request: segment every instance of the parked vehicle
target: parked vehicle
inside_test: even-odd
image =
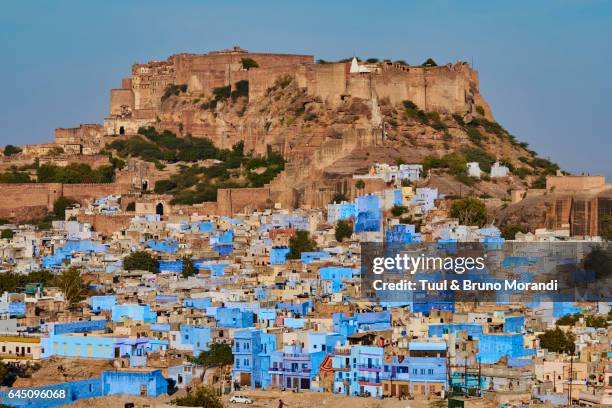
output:
[[[234,403],[249,404],[253,404],[253,400],[250,398],[246,396],[242,395],[235,395],[230,398],[230,403]]]

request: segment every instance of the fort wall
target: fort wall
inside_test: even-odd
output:
[[[252,209],[263,210],[273,205],[270,187],[262,187],[260,188],[223,189],[219,189],[217,193],[217,211],[219,215],[231,216],[233,214]]]
[[[0,184],[0,196],[4,198],[0,202],[0,217],[5,218],[13,218],[22,221],[34,218],[49,210],[53,210],[53,202],[62,195],[62,183],[47,183],[43,184],[29,183],[24,184]]]
[[[23,221],[32,219],[44,214],[47,211],[52,211],[54,202],[62,196],[68,197],[81,202],[113,194],[117,195],[129,192],[129,186],[117,183],[97,184],[72,184],[50,183],[26,183],[22,184],[0,183],[0,194],[3,198],[0,202],[0,217],[15,219],[19,221]]]
[[[546,190],[563,191],[590,190],[596,190],[603,189],[606,185],[604,176],[548,176],[546,179]]]

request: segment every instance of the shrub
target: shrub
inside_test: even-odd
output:
[[[507,225],[501,228],[502,237],[507,240],[514,240],[517,232],[526,233],[527,229],[522,226],[518,225]]]
[[[232,100],[236,100],[239,97],[248,97],[249,93],[249,84],[248,80],[243,80],[236,82],[234,85],[234,89],[231,93],[231,96]]]
[[[28,183],[32,182],[28,173],[21,172],[15,171],[9,171],[11,172],[0,173],[0,183]]]
[[[531,188],[536,189],[542,189],[546,188],[546,177],[543,175],[542,175],[537,178],[531,183]]]
[[[464,120],[462,116],[458,114],[453,114],[452,116],[456,123],[463,127],[465,124]]]
[[[480,148],[466,148],[462,150],[467,162],[478,162],[480,169],[488,173],[490,173],[492,165],[495,161],[494,157],[484,150]]]
[[[428,58],[422,65],[424,67],[433,67],[437,66],[437,64],[432,58]]]
[[[423,124],[427,124],[429,121],[428,115],[423,111],[418,108],[416,104],[409,100],[405,100],[402,102],[405,109],[407,116]]]
[[[175,85],[177,84],[168,84],[165,89],[161,99],[162,102],[174,95],[178,95],[182,92],[186,92],[187,90],[187,85],[185,84]]]
[[[479,115],[483,116],[485,115],[485,111],[483,107],[481,105],[477,105],[476,107],[476,111]]]
[[[242,68],[248,70],[252,68],[258,68],[259,66],[257,62],[254,59],[247,57],[241,59]]]
[[[478,146],[482,146],[482,142],[484,138],[484,137],[478,129],[471,127],[470,126],[467,130],[467,134],[470,141],[474,144]]]
[[[50,164],[44,164],[37,169],[37,178],[39,183],[60,183],[69,184],[92,183],[111,183],[114,179],[114,170],[113,166],[100,166],[94,169],[86,164],[73,163],[63,167]]]
[[[22,149],[13,145],[9,144],[5,146],[4,151],[4,155],[7,156],[11,156],[19,153],[23,150]]]
[[[346,195],[342,193],[336,193],[333,197],[330,203],[332,204],[336,203],[336,204],[340,203],[344,201],[348,201],[348,197],[346,197]]]
[[[361,190],[365,188],[365,182],[363,180],[359,180],[355,183],[355,187],[359,190]]]
[[[168,192],[177,187],[177,183],[172,180],[159,180],[155,182],[155,187],[154,189],[155,193],[159,194],[163,194]]]
[[[196,407],[217,408],[223,408],[224,406],[222,402],[219,398],[211,388],[201,386],[196,389],[193,393],[191,392],[187,393],[185,396],[174,399],[172,403],[178,406]]]
[[[3,229],[0,234],[0,238],[3,239],[9,239],[13,238],[14,234],[12,230],[10,229]]]
[[[466,225],[476,225],[480,227],[484,226],[486,222],[487,214],[486,208],[483,202],[476,198],[470,197],[454,201],[451,207],[451,216],[458,219],[461,224]]]

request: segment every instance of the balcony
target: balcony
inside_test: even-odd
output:
[[[381,380],[377,378],[358,377],[358,381],[357,379],[359,385],[370,386],[381,386]]]
[[[383,367],[370,365],[365,364],[358,364],[357,367],[357,369],[361,371],[376,372],[381,372]]]
[[[349,371],[352,369],[349,367],[332,367],[334,371]]]
[[[285,353],[284,356],[285,359],[290,360],[310,360],[310,358],[308,354],[297,354]]]

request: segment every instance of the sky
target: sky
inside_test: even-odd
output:
[[[109,89],[120,86],[120,78],[129,76],[131,64],[164,58],[179,52],[203,53],[236,45],[251,51],[313,54],[316,59],[334,60],[351,56],[402,59],[412,64],[420,64],[430,56],[439,64],[461,60],[474,64],[480,75],[480,91],[490,105],[497,121],[543,157],[553,160],[572,173],[604,174],[612,181],[612,133],[610,129],[612,113],[612,2],[607,0],[534,0],[496,1],[485,0],[455,1],[438,0],[368,1],[223,1],[53,0],[3,0],[0,16],[0,145],[50,142],[55,127],[74,127],[82,123],[101,123],[108,112]]]

